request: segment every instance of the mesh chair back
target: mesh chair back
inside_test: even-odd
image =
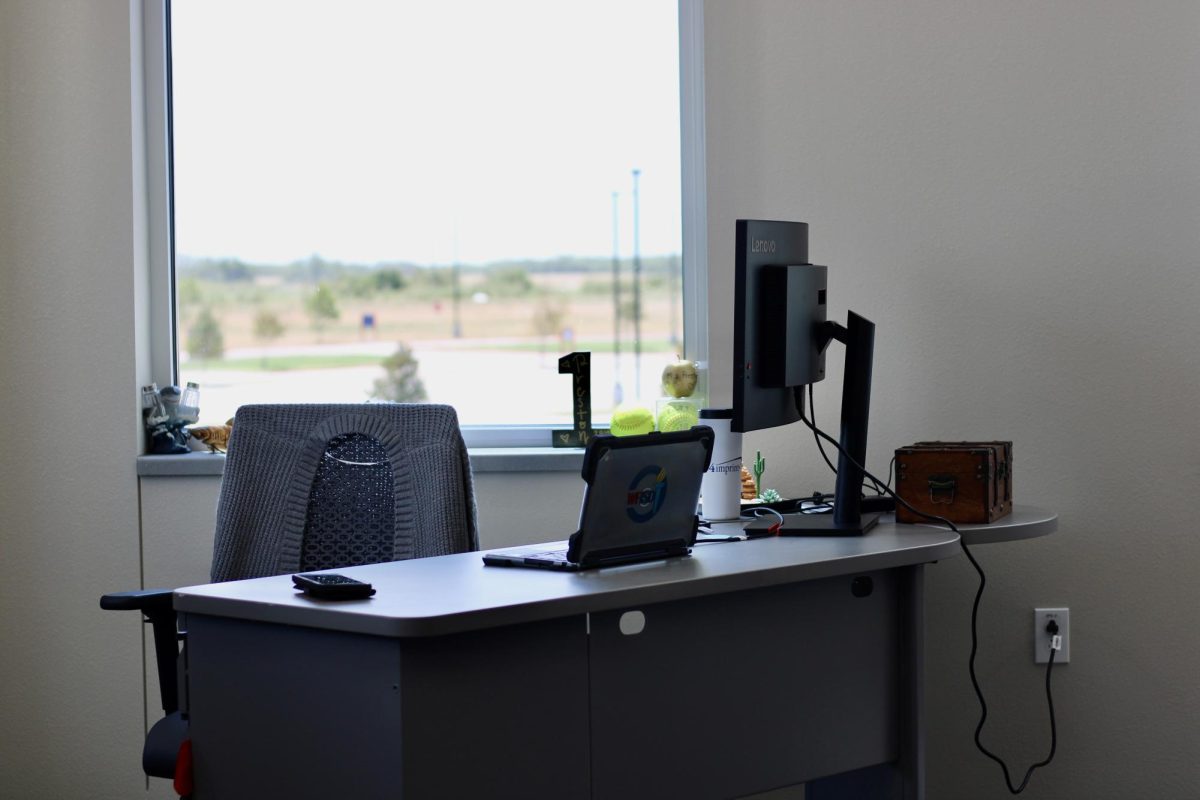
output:
[[[376,440],[362,434],[354,433],[339,436],[332,440],[318,465],[310,494],[303,537],[300,570],[307,571],[390,561],[394,533],[393,474],[385,448]]]
[[[219,504],[212,572],[213,582],[469,551],[479,548],[470,464],[453,407],[429,404],[368,404],[364,405],[251,405],[238,410],[230,440]]]

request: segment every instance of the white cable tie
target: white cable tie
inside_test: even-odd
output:
[[[777,519],[779,524],[781,524],[785,522],[784,516],[778,511],[774,509],[763,507],[755,507],[751,509],[751,515],[757,518],[764,516],[766,514],[771,514]]]
[[[1057,651],[1061,651],[1062,647],[1062,636],[1057,634],[1052,636],[1051,644],[1051,648]]]
[[[378,466],[387,463],[387,460],[369,462],[351,461],[334,456],[331,452],[326,451],[323,456],[339,463],[350,466]]]

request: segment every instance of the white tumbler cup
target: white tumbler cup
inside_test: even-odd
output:
[[[739,519],[741,494],[742,434],[731,431],[733,409],[702,409],[699,413],[699,423],[713,428],[715,435],[711,464],[702,479],[701,493],[703,516],[710,521]]]

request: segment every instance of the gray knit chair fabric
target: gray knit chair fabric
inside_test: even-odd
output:
[[[238,409],[230,438],[218,506],[211,580],[216,582],[478,550],[478,537],[471,468],[454,409],[443,404],[377,404],[351,405],[246,405]]]

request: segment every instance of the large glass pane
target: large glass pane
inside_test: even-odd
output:
[[[360,402],[372,398],[453,403],[464,424],[570,423],[571,380],[557,373],[557,356],[575,350],[591,350],[595,416],[605,421],[617,397],[654,401],[662,368],[682,347],[678,25],[676,0],[437,2],[175,0],[172,4],[173,137],[177,313],[181,380],[201,384],[203,420],[221,421],[247,402]]]

